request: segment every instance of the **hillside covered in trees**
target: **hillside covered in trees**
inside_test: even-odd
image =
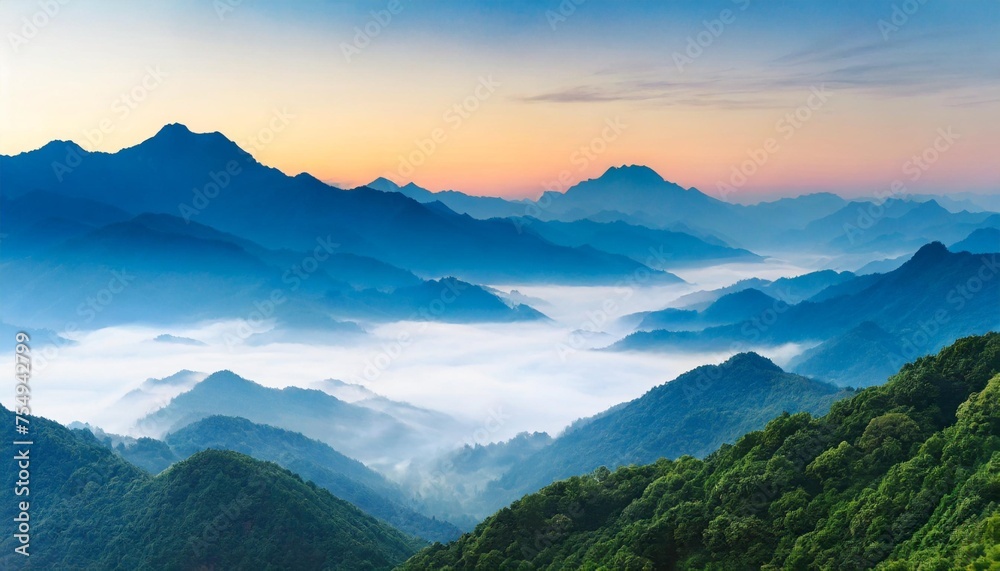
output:
[[[0,569],[265,569],[328,569],[361,570],[389,569],[404,560],[423,544],[277,465],[230,451],[204,450],[153,477],[114,454],[85,430],[71,430],[40,417],[31,417],[33,441],[30,498],[30,512],[31,537],[29,558],[13,553],[18,541],[10,534],[0,538]],[[12,522],[18,505],[12,501],[4,504],[0,516]],[[17,463],[4,462],[3,481],[14,482]],[[13,413],[0,406],[0,423],[13,427]],[[16,454],[10,443],[3,447],[9,459]]]
[[[1000,333],[962,339],[937,354],[906,365],[883,386],[869,388],[834,404],[827,415],[816,418],[807,413],[777,416],[764,430],[752,432],[701,460],[688,456],[610,471],[601,467],[590,475],[557,482],[504,508],[452,544],[431,546],[404,563],[403,569],[523,570],[528,569],[855,569],[875,567],[892,570],[996,569],[1000,560]]]

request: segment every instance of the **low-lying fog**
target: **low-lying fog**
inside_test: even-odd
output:
[[[149,377],[163,378],[184,369],[209,373],[227,368],[262,385],[315,387],[320,380],[332,378],[360,384],[386,397],[449,413],[478,428],[467,434],[455,434],[453,444],[503,440],[523,431],[546,431],[554,435],[571,422],[641,395],[647,390],[699,365],[724,361],[729,354],[652,354],[606,352],[589,350],[609,345],[630,331],[615,319],[637,311],[661,309],[683,294],[728,285],[746,277],[773,278],[798,275],[809,270],[786,263],[729,265],[675,272],[690,283],[657,287],[625,282],[616,287],[586,287],[494,285],[505,293],[516,289],[522,299],[553,319],[549,322],[501,324],[456,324],[401,322],[368,327],[369,335],[348,342],[307,344],[282,342],[227,344],[238,323],[216,322],[181,328],[114,327],[74,335],[75,344],[61,348],[50,360],[36,356],[32,398],[33,413],[65,423],[80,421],[92,423],[110,432],[136,434],[132,423],[147,411],[119,410],[115,402]],[[791,346],[764,353],[782,365],[802,348]],[[164,333],[202,341],[204,345],[159,342],[152,339]],[[0,398],[6,407],[14,405],[12,389]]]

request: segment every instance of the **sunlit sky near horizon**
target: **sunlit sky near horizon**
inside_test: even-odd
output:
[[[44,13],[45,1],[0,2],[0,154],[17,154],[56,139],[73,140],[89,150],[114,151],[149,138],[166,123],[181,122],[197,132],[221,131],[263,162],[293,175],[305,171],[340,187],[358,186],[381,176],[426,187],[514,197],[536,196],[567,173],[572,182],[600,175],[610,165],[646,164],[676,183],[711,193],[752,155],[767,157],[739,191],[748,195],[798,194],[818,191],[867,196],[902,178],[917,192],[1000,192],[1000,2],[919,0],[765,2],[757,0],[715,0],[696,2],[614,2],[595,0],[420,2],[275,2],[223,0],[107,2],[65,1],[52,16]],[[948,129],[957,136],[915,182],[904,170],[907,160],[929,148]]]

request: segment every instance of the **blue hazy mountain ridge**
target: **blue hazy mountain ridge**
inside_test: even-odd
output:
[[[453,278],[443,278],[439,280],[431,280],[414,286],[398,288],[391,292],[369,289],[359,291],[329,290],[324,300],[339,315],[350,318],[391,321],[409,319],[425,319],[425,314],[434,316],[434,312],[427,311],[435,300],[448,299],[449,303],[441,305],[446,309],[436,319],[443,321],[526,321],[546,318],[542,313],[524,304],[508,304],[485,289]]]
[[[517,226],[556,244],[571,247],[591,246],[605,252],[627,256],[635,260],[662,269],[698,263],[721,261],[753,261],[762,259],[748,250],[728,247],[724,242],[711,243],[688,233],[652,228],[626,222],[627,214],[602,211],[589,218],[564,222],[557,220],[543,221],[530,215],[542,215],[541,207],[530,201],[508,201],[500,198],[472,196],[456,191],[431,192],[412,183],[400,186],[384,178],[378,178],[367,186],[386,192],[397,192],[425,204],[440,203],[455,211],[480,219],[507,218],[514,220]],[[596,221],[594,217],[609,217],[609,221]]]
[[[429,541],[449,541],[457,538],[461,531],[450,523],[425,516],[410,506],[411,502],[400,487],[358,461],[343,455],[324,443],[295,432],[255,423],[240,417],[210,416],[165,436],[164,442],[180,461],[206,449],[229,450],[245,454],[259,460],[271,461],[330,491],[333,495],[351,503],[363,511],[405,532]]]
[[[991,227],[989,228],[980,228],[975,230],[963,239],[949,246],[949,250],[954,252],[963,251],[975,254],[982,254],[1000,251],[1000,229]]]
[[[671,381],[657,386],[635,400],[616,406],[556,438],[553,443],[514,466],[485,491],[485,511],[490,512],[527,493],[533,492],[557,480],[588,473],[601,466],[611,469],[630,464],[647,464],[662,458],[677,458],[684,455],[703,456],[751,431],[763,428],[770,419],[785,412],[825,413],[833,402],[852,393],[832,385],[785,372],[769,360],[754,353],[740,353],[719,365],[705,365],[683,374]]]
[[[872,321],[866,321],[846,332],[807,350],[792,359],[788,364],[789,369],[799,374],[823,379],[840,386],[866,387],[881,383],[897,369],[896,360],[888,357],[902,352],[898,337],[888,332]]]
[[[930,241],[940,241],[950,243],[961,239],[976,228],[1000,226],[1000,216],[987,212],[970,213],[965,211],[953,213],[942,207],[935,201],[918,202],[895,199],[889,199],[880,204],[868,202],[853,202],[833,213],[810,223],[802,230],[785,233],[787,240],[800,240],[833,250],[848,251],[856,250],[869,251],[913,251]]]
[[[778,300],[753,287],[724,295],[712,303],[705,310],[698,311],[670,308],[646,313],[637,329],[645,331],[660,329],[681,330],[698,330],[717,325],[722,325],[742,321],[758,315],[775,306]]]
[[[496,197],[469,195],[458,191],[448,190],[432,192],[411,182],[401,186],[381,176],[365,186],[384,192],[397,192],[421,203],[428,204],[439,202],[455,212],[468,215],[478,219],[501,218],[522,216],[531,209],[530,201],[514,201]]]
[[[3,258],[7,259],[31,254],[72,238],[81,236],[100,227],[129,219],[132,215],[111,205],[87,199],[74,198],[47,191],[34,190],[11,200],[0,190],[0,211],[3,217]],[[0,188],[7,186],[7,176],[5,171],[2,176],[3,183]]]
[[[840,272],[832,270],[820,270],[792,277],[784,277],[773,280],[758,278],[748,278],[740,280],[732,285],[712,290],[702,290],[685,295],[671,302],[674,307],[686,310],[701,310],[725,295],[752,288],[787,303],[797,303],[805,299],[809,299],[834,286],[851,281],[856,277],[853,273],[844,271]]]
[[[226,370],[211,375],[171,400],[166,406],[138,420],[136,426],[143,433],[157,438],[210,416],[220,415],[245,418],[253,422],[290,430],[324,442],[343,454],[375,467],[391,466],[437,446],[445,437],[466,428],[445,415],[436,415],[434,424],[418,425],[385,412],[346,402],[320,390],[291,387],[280,389],[265,387]]]
[[[695,264],[762,261],[761,257],[747,250],[712,244],[689,234],[667,230],[649,228],[620,221],[602,223],[591,220],[579,220],[571,222],[545,221],[529,217],[514,218],[527,232],[535,234],[553,243],[571,247],[590,246],[606,252],[624,255],[653,267],[667,269]]]
[[[696,331],[675,331],[661,330],[633,333],[611,346],[610,350],[641,350],[688,349],[715,350],[735,344],[765,346],[791,342],[821,341],[828,345],[818,351],[831,351],[857,345],[835,339],[866,322],[871,322],[894,337],[892,345],[899,350],[888,355],[868,355],[864,366],[877,370],[889,358],[893,368],[912,358],[933,352],[963,336],[996,330],[1000,324],[1000,287],[998,254],[974,255],[967,252],[950,253],[941,243],[935,242],[925,246],[897,270],[881,275],[857,277],[863,287],[854,290],[844,287],[852,282],[833,286],[845,294],[784,306],[777,305],[753,319]],[[841,362],[860,360],[862,356],[848,352],[838,352]],[[828,378],[837,376],[836,371],[830,370],[818,377]],[[837,361],[829,357],[812,363]],[[883,346],[889,343],[882,337]]]
[[[127,322],[177,322],[203,319],[244,318],[266,301],[273,312],[262,317],[277,319],[281,324],[346,332],[358,331],[357,327],[342,322],[343,318],[374,319],[407,317],[458,322],[477,320],[507,321],[540,318],[541,314],[520,305],[509,306],[480,287],[457,281],[425,282],[410,272],[365,256],[338,252],[335,245],[320,240],[310,253],[268,249],[242,238],[167,214],[143,214],[122,222],[112,223],[24,257],[8,261],[9,271],[0,276],[0,282],[10,294],[1,302],[6,314],[27,322],[60,328],[68,317],[87,319],[89,325],[103,325]],[[122,276],[113,303],[80,310],[80,302],[108,285],[118,275]],[[460,292],[441,312],[418,314],[446,290]],[[372,297],[380,300],[377,309],[366,314],[362,309],[373,306]],[[334,320],[314,317],[334,313],[344,309]],[[276,291],[280,303],[270,303]]]
[[[511,221],[483,221],[443,208],[430,208],[398,193],[386,193],[362,187],[351,191],[336,189],[306,174],[291,177],[262,164],[220,133],[194,134],[182,125],[171,124],[138,145],[113,153],[88,153],[71,144],[51,144],[29,153],[0,157],[0,169],[5,173],[3,195],[10,200],[36,189],[109,204],[133,214],[150,213],[173,214],[252,241],[271,249],[305,250],[314,248],[318,239],[338,244],[339,251],[368,256],[428,276],[453,276],[472,281],[614,282],[645,267],[626,257],[584,248],[566,248],[520,232]],[[54,173],[52,164],[68,162],[67,154],[77,156],[70,171]],[[678,281],[676,277],[664,272],[653,272],[654,280]]]

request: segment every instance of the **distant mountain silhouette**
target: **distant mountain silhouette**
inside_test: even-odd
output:
[[[748,319],[769,309],[777,307],[778,300],[769,296],[758,289],[748,288],[724,295],[699,312],[690,310],[668,309],[646,313],[637,329],[649,331],[658,329],[681,330],[698,330],[713,326],[737,322]]]
[[[799,374],[818,378],[842,386],[864,387],[881,383],[898,369],[894,360],[888,356],[901,354],[902,350],[900,338],[886,331],[873,322],[866,321],[854,328],[817,346],[807,350],[789,362],[789,368]]]
[[[841,292],[835,296],[826,291],[817,294],[814,301],[806,301],[747,320],[694,332],[661,330],[634,333],[612,346],[613,350],[642,350],[679,349],[719,350],[733,345],[764,346],[789,342],[826,341],[844,334],[865,322],[871,322],[895,336],[901,353],[885,356],[896,369],[903,362],[934,351],[962,336],[994,330],[1000,325],[1000,279],[994,279],[1000,271],[997,259],[1000,254],[974,255],[966,252],[950,253],[939,241],[924,246],[907,262],[893,272],[858,277],[827,289]],[[842,359],[848,362],[855,355],[843,354]],[[839,347],[852,347],[848,342]]]
[[[220,371],[209,376],[189,390],[175,397],[164,407],[139,420],[136,425],[142,433],[158,438],[213,415],[240,417],[258,423],[298,432],[327,444],[342,453],[370,465],[390,467],[396,463],[413,457],[419,450],[437,446],[444,434],[448,435],[464,427],[443,414],[436,426],[420,426],[378,410],[345,402],[319,390],[290,387],[282,389],[268,388],[243,378],[229,371]]]
[[[1000,229],[992,227],[976,229],[964,239],[949,246],[949,250],[956,252],[963,251],[978,254],[991,253],[1000,251]]]
[[[307,250],[314,247],[318,238],[339,244],[340,251],[368,256],[430,276],[453,275],[473,281],[536,281],[612,283],[644,266],[627,258],[583,248],[566,248],[520,232],[511,222],[477,220],[442,207],[425,206],[398,193],[361,188],[349,191],[333,188],[308,175],[288,176],[259,162],[220,133],[195,134],[182,125],[171,124],[138,145],[113,153],[86,153],[61,177],[54,177],[52,163],[65,160],[66,151],[57,144],[12,157],[0,156],[0,168],[4,173],[3,197],[11,200],[35,189],[108,204],[133,214],[150,213],[173,214],[252,241],[271,249]],[[654,272],[655,276],[669,280],[669,274]]]
[[[710,243],[687,233],[636,226],[622,221],[598,222],[591,220],[578,220],[573,222],[543,221],[528,217],[514,219],[528,232],[535,234],[551,242],[565,246],[578,247],[588,245],[603,251],[628,256],[635,260],[656,268],[665,269],[687,266],[731,262],[746,262],[761,261],[761,257],[747,250]]]

